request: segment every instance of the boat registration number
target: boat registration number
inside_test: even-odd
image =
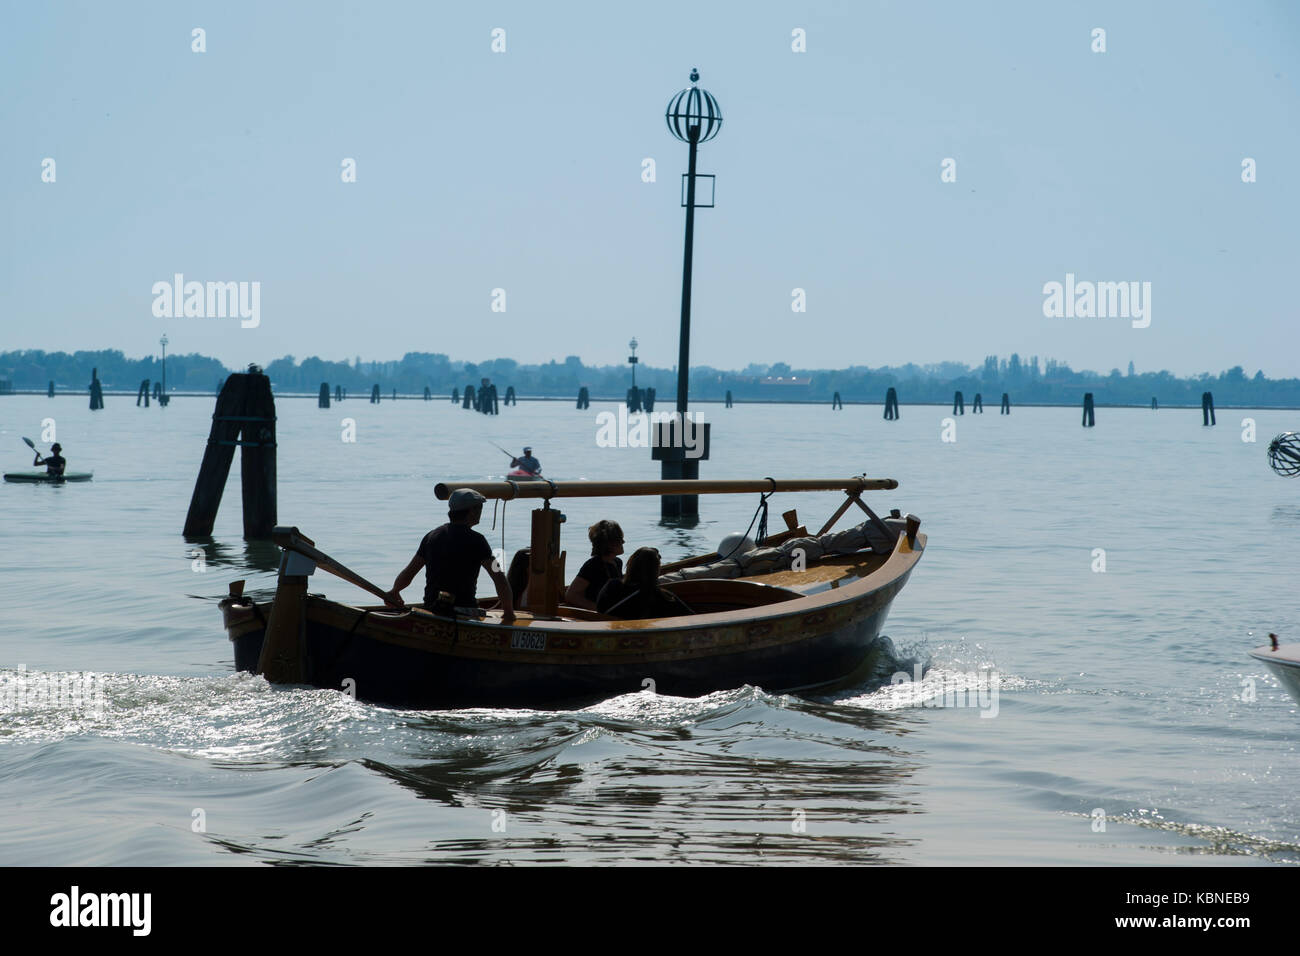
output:
[[[547,635],[541,632],[529,631],[516,631],[511,634],[511,649],[542,650],[546,648]]]

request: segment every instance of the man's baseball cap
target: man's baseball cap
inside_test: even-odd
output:
[[[472,489],[463,488],[453,491],[449,498],[448,508],[452,511],[466,511],[485,501],[484,497]]]

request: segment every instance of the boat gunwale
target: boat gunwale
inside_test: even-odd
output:
[[[924,552],[926,537],[918,532],[915,545],[909,543],[906,535],[900,535],[893,550],[882,565],[873,572],[846,585],[765,605],[670,618],[589,620],[575,621],[525,616],[507,624],[498,619],[450,618],[434,614],[427,609],[411,606],[401,610],[351,605],[317,594],[308,594],[309,604],[315,603],[317,611],[347,610],[361,615],[371,623],[366,635],[372,639],[426,642],[431,635],[416,634],[402,628],[389,631],[384,626],[387,621],[408,620],[414,617],[452,625],[459,630],[512,633],[524,630],[566,636],[587,635],[631,638],[641,634],[661,638],[669,635],[767,623],[809,615],[860,602],[908,575]],[[492,651],[489,647],[477,646],[475,651]],[[461,645],[458,639],[458,649],[468,650],[472,645]]]

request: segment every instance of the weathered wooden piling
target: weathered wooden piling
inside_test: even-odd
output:
[[[1206,391],[1202,396],[1203,426],[1212,426],[1216,424],[1213,398],[1212,392]]]
[[[423,396],[423,401],[431,401],[431,391],[429,387],[425,385]]]
[[[590,404],[589,391],[587,387],[584,386],[579,389],[576,406],[579,410],[589,408]]]
[[[832,399],[832,410],[843,410],[843,402],[839,391],[834,391]]]
[[[136,407],[140,407],[142,403],[145,408],[149,407],[150,397],[149,390],[150,380],[146,378],[141,381],[137,392]]]
[[[343,395],[343,389],[341,385],[336,385],[334,391],[334,401],[337,402],[342,401]]]
[[[392,400],[396,401],[397,397],[397,393],[395,387],[392,391]]]
[[[654,412],[655,396],[655,389],[651,387],[643,389],[642,403],[644,412]]]
[[[960,391],[956,391],[954,395],[952,413],[964,415],[965,411],[963,393]]]
[[[458,388],[454,387],[451,394],[451,404],[459,404],[460,400],[460,393]]]
[[[477,409],[475,390],[473,384],[467,384],[463,394],[462,409]]]
[[[165,405],[164,396],[162,390],[162,386],[161,381],[155,381],[153,384],[153,398],[161,405]]]
[[[1011,411],[1011,404],[1009,398],[1009,393],[1002,393],[1001,402],[1000,414],[1010,415]]]
[[[211,534],[236,447],[241,448],[241,476],[244,534],[246,538],[267,538],[276,522],[277,504],[275,418],[274,401],[269,380],[255,364],[245,373],[234,373],[227,377],[217,399],[208,441],[188,511],[183,533],[187,536],[207,536]]]
[[[885,420],[897,420],[899,416],[898,396],[895,387],[888,387],[886,395],[884,413]]]
[[[373,385],[370,399],[370,403],[375,404],[380,403],[380,393],[379,384]]]
[[[47,397],[55,397],[55,385],[53,380],[49,380],[48,386]]]
[[[92,369],[92,380],[89,386],[90,400],[89,405],[90,410],[98,410],[104,407],[102,391],[102,384],[98,378],[97,367]]]
[[[1153,396],[1151,400],[1151,410],[1158,410],[1157,398]]]
[[[329,387],[327,382],[322,382],[319,389],[318,400],[318,408],[322,408],[327,409],[331,407],[330,392]]]
[[[979,413],[982,414],[983,412],[982,393],[976,393],[973,400],[971,410],[973,414]]]
[[[629,412],[640,412],[642,407],[641,400],[641,394],[639,389],[634,386],[628,388],[625,399],[626,407]]]
[[[504,404],[508,406],[513,405],[517,406],[517,397],[515,389],[513,385],[507,387],[505,395]]]
[[[725,394],[725,408],[733,408],[733,396],[731,390],[727,390]]]
[[[1083,395],[1083,406],[1082,425],[1085,427],[1092,427],[1095,425],[1094,402],[1093,393],[1088,392]]]

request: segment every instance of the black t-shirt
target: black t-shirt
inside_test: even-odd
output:
[[[448,591],[454,596],[454,606],[474,607],[477,581],[482,562],[492,558],[493,552],[486,538],[467,525],[449,523],[429,532],[422,540],[417,552],[424,561],[426,576],[424,603],[429,606],[436,602],[439,591]]]
[[[589,582],[584,596],[595,604],[602,589],[608,580],[620,578],[622,574],[622,560],[616,557],[612,565],[599,557],[593,556],[584,563],[577,576]]]
[[[44,458],[43,461],[47,468],[47,474],[54,475],[62,475],[66,467],[66,460],[60,454],[54,454]]]
[[[692,610],[682,601],[670,592],[658,587],[648,593],[615,578],[604,586],[597,602],[597,611],[623,619],[657,618],[692,614]]]

